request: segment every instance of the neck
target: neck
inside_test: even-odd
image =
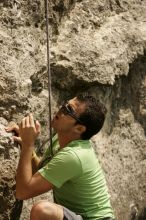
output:
[[[64,148],[66,145],[72,141],[80,139],[82,139],[78,136],[72,136],[60,133],[58,133],[58,137],[60,148]]]

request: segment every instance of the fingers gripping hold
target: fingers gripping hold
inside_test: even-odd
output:
[[[14,131],[18,136],[19,134],[19,127],[17,123],[16,125],[16,123],[12,121],[12,123],[11,121],[5,129],[8,133],[9,132]]]
[[[23,118],[20,124],[20,129],[25,128],[25,124],[26,118]]]
[[[33,116],[30,112],[29,116],[29,120],[30,126],[35,128],[35,125]]]
[[[27,141],[28,146],[30,142],[32,145],[35,141],[35,140],[39,134],[41,130],[41,127],[39,122],[38,121],[34,121],[34,118],[32,113],[30,113],[25,117],[24,117],[19,125],[14,122],[9,123],[7,127],[4,129],[8,132],[14,131],[15,132],[15,136],[13,136],[13,140],[20,144],[21,146],[24,142],[26,143]]]
[[[20,127],[20,136],[22,139],[22,144],[26,146],[33,146],[36,139],[40,131],[40,127],[38,124],[36,127],[36,122],[35,124],[33,116],[31,113],[26,116],[26,117],[22,119]]]
[[[25,127],[29,128],[30,127],[35,128],[35,125],[33,116],[30,112],[26,117],[23,118],[20,124],[21,128],[27,128]]]
[[[41,126],[39,122],[37,121],[35,121],[35,125],[37,133],[40,134],[41,130]]]

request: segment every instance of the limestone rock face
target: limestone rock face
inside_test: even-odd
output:
[[[15,199],[15,177],[16,167],[18,160],[19,151],[17,147],[14,144],[11,139],[12,135],[10,133],[6,133],[5,128],[5,127],[8,123],[4,118],[0,117],[0,137],[1,135],[0,142],[0,168],[1,166],[0,175],[0,212],[1,216],[0,219],[10,219],[10,216],[11,218],[13,208],[15,205],[16,200]],[[13,145],[13,149],[12,147]]]
[[[112,202],[117,220],[142,220],[146,219],[146,109],[146,2],[141,0],[63,0],[49,0],[49,13],[50,55],[52,91],[52,116],[63,100],[74,96],[81,91],[88,91],[104,102],[108,110],[107,117],[102,131],[96,136],[93,139],[95,143],[95,149],[104,169],[111,196],[111,202]],[[15,179],[16,169],[19,157],[19,148],[11,140],[12,133],[6,133],[4,127],[12,120],[20,123],[21,119],[30,111],[34,112],[34,117],[39,120],[42,125],[42,133],[36,144],[36,150],[41,154],[46,141],[49,135],[48,122],[49,118],[48,113],[48,78],[46,64],[47,63],[46,56],[45,9],[43,0],[0,0],[0,99],[0,163],[1,167],[0,176],[0,220],[19,219],[22,204],[15,200]],[[25,201],[20,219],[22,220],[29,219],[29,214],[33,201]],[[44,199],[49,195],[43,195]],[[36,201],[41,198],[35,198]]]

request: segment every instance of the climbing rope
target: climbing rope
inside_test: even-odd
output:
[[[47,47],[47,66],[48,82],[48,86],[49,100],[48,104],[49,110],[49,117],[48,115],[49,121],[49,125],[50,147],[51,157],[53,156],[52,141],[52,136],[51,119],[51,88],[51,79],[50,62],[50,52],[49,35],[49,26],[48,9],[48,0],[45,0],[45,11],[46,25]],[[23,204],[23,200],[20,200],[16,199],[11,211],[10,216],[10,220],[19,220],[22,210]],[[34,205],[34,200],[32,197],[32,202]],[[12,26],[11,28],[11,33],[12,31]]]
[[[49,101],[48,105],[49,109],[49,129],[50,135],[49,133],[50,137],[50,144],[51,156],[53,156],[52,141],[52,135],[51,120],[51,112],[52,114],[51,107],[51,77],[50,62],[50,49],[49,34],[49,22],[48,13],[49,15],[48,8],[48,0],[45,0],[45,12],[46,24],[46,28],[47,44],[47,67],[48,81],[48,85]]]

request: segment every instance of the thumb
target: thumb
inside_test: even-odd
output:
[[[41,126],[39,122],[37,120],[35,123],[36,130],[38,134],[41,132]]]
[[[22,142],[22,141],[21,137],[13,136],[12,139],[19,144],[23,143]]]
[[[5,127],[6,132],[8,132],[15,131],[18,136],[19,132],[19,126],[14,122],[10,122],[7,127]]]

